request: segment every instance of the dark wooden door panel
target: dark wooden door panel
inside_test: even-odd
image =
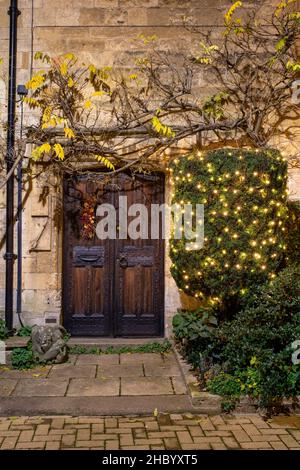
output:
[[[154,254],[155,250],[154,246],[135,247],[131,245],[127,246],[123,246],[118,255],[119,267],[116,278],[117,283],[116,290],[119,293],[118,298],[117,323],[118,329],[118,335],[123,336],[123,335],[136,334],[140,335],[144,328],[144,335],[148,336],[160,334],[160,314],[159,305],[156,304],[154,292],[160,287],[155,285],[155,281],[159,279],[158,265],[155,264]],[[135,330],[130,333],[131,324],[135,324]],[[149,329],[149,320],[152,320],[151,332]],[[156,333],[153,328],[154,324],[156,327]]]
[[[65,182],[64,260],[63,304],[65,325],[72,335],[99,336],[125,336],[129,337],[158,336],[163,334],[164,295],[163,285],[164,267],[164,240],[136,239],[99,240],[96,236],[93,240],[83,240],[78,229],[82,202],[88,193],[97,193],[97,203],[110,203],[116,208],[118,221],[119,210],[119,196],[127,196],[128,207],[132,204],[144,204],[148,209],[148,231],[151,235],[151,203],[162,204],[164,200],[162,177],[157,175],[139,176],[134,179],[122,173],[106,186],[103,181],[103,176],[93,176],[93,182],[84,176]],[[128,225],[136,217],[128,217]]]
[[[96,238],[89,240],[83,239],[80,232],[81,225],[80,221],[81,209],[84,200],[90,194],[94,194],[98,189],[99,202],[113,202],[112,196],[109,191],[105,191],[102,176],[90,181],[84,175],[75,179],[69,179],[65,180],[64,203],[64,241],[63,264],[64,268],[63,285],[63,306],[64,322],[67,329],[72,335],[83,336],[112,336],[111,290],[111,286],[109,261],[111,257],[110,244]]]
[[[120,195],[127,196],[128,207],[133,204],[142,204],[148,209],[148,239],[121,239],[116,241],[116,256],[117,260],[115,281],[116,285],[115,289],[117,293],[117,304],[116,335],[121,336],[158,336],[162,334],[163,328],[163,308],[164,304],[163,293],[164,251],[162,239],[154,240],[150,239],[151,229],[151,203],[160,204],[164,202],[163,191],[163,186],[161,178],[146,176],[137,177],[134,182],[126,175],[120,175],[119,180]],[[129,227],[131,222],[139,213],[127,218]]]
[[[153,292],[154,282],[154,272],[153,268],[147,268],[140,266],[132,268],[128,267],[124,272],[120,285],[121,289],[120,290],[120,301],[121,308],[120,313],[124,316],[131,316],[136,317],[137,320],[142,320],[144,316],[155,318],[154,307],[154,297]]]

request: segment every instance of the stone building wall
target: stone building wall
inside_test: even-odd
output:
[[[125,67],[132,63],[137,52],[137,45],[134,39],[140,33],[157,36],[161,46],[175,47],[179,45],[189,48],[195,44],[195,40],[191,34],[180,25],[183,17],[192,16],[201,28],[218,27],[221,23],[223,14],[232,3],[228,0],[86,0],[50,0],[19,0],[20,15],[18,25],[18,55],[17,60],[18,84],[27,82],[34,70],[33,56],[36,51],[40,51],[58,55],[67,52],[73,52],[83,61],[92,62],[99,66],[112,66]],[[44,322],[45,316],[60,315],[61,263],[61,248],[62,234],[54,226],[53,218],[56,194],[50,194],[45,205],[39,202],[40,189],[38,181],[34,181],[24,192],[24,203],[23,278],[23,296],[24,318],[33,323]],[[7,11],[10,0],[0,0],[0,55],[4,60],[0,82],[0,121],[5,120],[5,108],[6,92],[5,87],[8,50],[8,20]],[[166,260],[166,324],[170,325],[170,318],[180,304],[179,295],[174,282],[169,273],[169,259],[167,255]],[[0,248],[3,253],[5,211],[4,202],[4,191],[0,196]],[[3,307],[4,263],[0,255],[0,311]],[[269,3],[264,0],[253,0],[245,3],[258,8]],[[25,124],[30,123],[33,118],[32,113],[25,110]],[[169,184],[166,184],[166,199],[170,198]],[[204,83],[198,85],[203,88]]]

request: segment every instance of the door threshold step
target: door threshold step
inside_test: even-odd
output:
[[[149,344],[156,343],[162,344],[167,338],[158,337],[144,338],[102,338],[80,337],[71,337],[68,341],[68,345],[72,347],[76,346],[89,347],[98,347],[104,349],[110,347],[110,348],[131,347],[141,346]]]

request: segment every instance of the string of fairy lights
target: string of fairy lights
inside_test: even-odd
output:
[[[287,247],[284,239],[285,223],[287,216],[286,162],[278,152],[248,149],[238,150],[222,149],[218,151],[199,152],[174,159],[169,168],[172,203],[184,213],[184,204],[204,204],[205,225],[204,248],[190,251],[189,256],[183,253],[191,250],[186,244],[184,238],[177,240],[171,238],[170,253],[172,262],[171,271],[178,285],[184,292],[197,298],[205,296],[199,286],[210,283],[209,277],[219,275],[225,279],[232,278],[233,288],[243,294],[246,290],[241,280],[244,276],[245,272],[253,276],[258,273],[269,278],[276,277],[276,266],[282,258]],[[263,158],[263,170],[258,168]],[[214,301],[218,301],[219,297],[213,296]],[[188,226],[195,222],[186,221]],[[232,167],[232,171],[228,171],[228,165]]]

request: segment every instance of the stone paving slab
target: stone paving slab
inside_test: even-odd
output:
[[[87,364],[112,365],[118,365],[119,363],[119,355],[117,354],[95,355],[97,354],[81,354],[83,355],[78,355],[76,361],[76,365]]]
[[[177,357],[176,356],[174,352],[173,351],[163,355],[163,361],[164,365],[178,365]]]
[[[121,379],[121,395],[125,396],[129,395],[159,395],[174,394],[173,389],[171,381],[169,378],[155,377],[149,377],[133,378],[125,377]]]
[[[67,364],[59,364],[53,366],[49,373],[49,377],[53,379],[57,377],[74,378],[95,378],[96,374],[96,365],[87,364],[83,365],[77,365]]]
[[[17,380],[15,379],[1,379],[0,377],[0,396],[2,397],[9,396],[15,388],[17,384]]]
[[[173,386],[174,392],[174,393],[179,395],[181,394],[185,394],[187,393],[186,386],[185,382],[182,377],[178,376],[176,376],[171,378]]]
[[[144,364],[145,376],[159,377],[159,376],[163,377],[180,376],[182,375],[180,370],[178,366],[178,364],[172,364],[156,365],[152,363],[146,363]]]
[[[36,367],[31,369],[25,370],[9,369],[8,367],[4,367],[0,368],[0,378],[8,378],[15,379],[24,378],[47,377],[52,366],[45,366],[41,367]]]
[[[78,356],[79,357],[78,355],[70,354],[67,362],[69,364],[75,364],[77,360]]]
[[[299,417],[295,420],[293,416],[281,417],[278,425],[277,417],[266,421],[257,414],[237,415],[218,415],[211,417],[188,413],[180,413],[166,414],[159,413],[158,416],[149,415],[144,417],[136,415],[112,416],[45,416],[33,417],[23,416],[16,418],[0,418],[0,450],[19,449],[33,450],[37,449],[54,450],[84,449],[91,450],[127,450],[131,449],[156,450],[256,450],[264,449],[273,450],[300,450],[300,430]]]
[[[19,380],[13,392],[12,391],[12,396],[25,397],[29,397],[33,396],[38,397],[52,397],[50,396],[60,397],[65,395],[70,381],[58,378],[52,379],[43,379],[39,378],[33,379],[25,378],[27,379],[19,379]]]
[[[98,377],[99,378],[89,380],[81,378],[71,379],[69,387],[68,386],[67,396],[74,397],[83,396],[81,397],[94,396],[118,396],[120,393],[120,380],[118,377],[112,378],[106,378],[106,379]]]
[[[180,369],[173,353],[164,354],[152,353],[136,353],[132,354],[101,354],[71,355],[69,360],[66,364],[49,365],[23,371],[9,369],[9,367],[0,367],[0,414],[33,414],[54,412],[55,413],[76,413],[80,410],[84,413],[109,413],[116,414],[120,412],[131,413],[149,413],[159,406],[162,411],[184,411],[192,407]]]
[[[121,365],[123,364],[118,364],[116,365],[101,365],[98,367],[97,376],[102,377],[143,377],[144,375],[144,371],[141,363],[136,365],[130,364]]]
[[[141,364],[149,363],[157,365],[164,365],[164,360],[163,355],[156,353],[130,353],[126,354],[121,354],[120,357],[120,363],[123,364],[134,364],[143,363]]]

